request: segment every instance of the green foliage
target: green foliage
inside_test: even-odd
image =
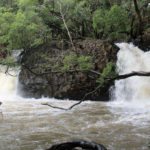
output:
[[[52,67],[52,69],[56,70],[60,70],[60,66],[59,63],[55,63]]]
[[[75,37],[86,36],[84,35],[88,36],[91,31],[91,27],[89,30],[88,26],[89,28],[91,23],[90,19],[92,18],[90,18],[91,14],[90,13],[90,9],[87,7],[83,7],[85,6],[81,3],[77,4],[75,2],[71,4],[70,3],[70,7],[68,11],[65,20],[66,18],[67,27],[68,25],[69,30],[73,31],[72,35],[73,37],[77,36]],[[62,25],[64,31],[64,25]],[[66,7],[65,5],[64,8]]]
[[[62,72],[69,71],[67,70],[71,69],[71,67],[73,67],[76,63],[77,65],[77,56],[74,52],[70,52],[67,56],[66,55],[63,61],[63,67],[61,69]]]
[[[115,67],[115,63],[111,62],[107,63],[107,64],[102,73],[100,77],[97,81],[100,85],[101,86],[107,82],[106,78],[110,78],[115,76],[116,74]]]
[[[103,34],[105,26],[106,23],[105,18],[106,11],[102,9],[99,9],[95,11],[93,17],[93,27],[96,32],[100,34],[102,33]]]
[[[3,7],[1,7],[0,10],[0,45],[3,44],[8,44],[9,37],[8,34],[10,29],[10,25],[14,22],[15,15],[9,10],[7,10]]]
[[[77,57],[77,56],[74,52],[70,52],[67,56],[66,55],[63,61],[63,67],[61,69],[62,72],[68,71],[70,69],[76,67],[76,68],[84,71],[85,70],[89,70],[94,68],[94,66],[92,62],[92,57],[90,56],[83,56]],[[58,68],[58,65],[57,66]]]
[[[38,2],[35,0],[31,2],[32,1],[28,0],[24,1],[20,0],[19,7],[21,8],[17,11],[19,12],[16,14],[15,20],[12,25],[11,24],[9,35],[8,33],[9,38],[9,42],[8,49],[17,49],[26,48],[30,48],[34,46],[37,46],[43,43],[44,41],[45,36],[44,35],[46,34],[47,30],[46,26],[43,24],[42,19],[37,15],[39,14],[35,11],[35,7],[34,5]]]
[[[94,68],[94,66],[92,62],[92,57],[90,56],[80,56],[77,61],[78,61],[79,65],[79,68],[82,70],[89,70]]]
[[[116,38],[114,37],[121,38],[125,38],[125,37],[124,33],[128,32],[130,27],[129,26],[129,22],[128,18],[127,13],[124,8],[115,4],[115,5],[112,6],[110,10],[105,10],[101,8],[96,11],[93,16],[93,26],[96,31],[100,33],[104,31],[105,37],[111,36],[109,37]]]
[[[34,46],[37,46],[43,43],[45,38],[47,38],[47,35],[46,35],[49,29],[44,24],[41,17],[39,17],[39,15],[37,11],[36,5],[38,5],[38,1],[36,0],[19,0],[17,13],[15,12],[10,8],[8,10],[4,7],[1,7],[0,10],[0,23],[1,21],[0,28],[0,46],[1,44],[5,45],[5,49],[9,50],[14,49],[30,48]]]
[[[128,40],[132,38],[136,38],[138,35],[138,18],[135,10],[133,1],[129,0],[57,0],[59,1],[53,0],[0,0],[0,51],[4,50],[21,49],[28,49],[42,44],[52,38],[63,39],[69,39],[68,34],[64,25],[60,11],[60,5],[56,2],[60,2],[65,21],[72,37],[76,39],[84,37],[93,37],[101,39],[107,39],[111,37],[115,40]],[[148,6],[149,0],[137,0],[139,9],[142,16],[143,26],[143,30],[146,31],[150,26],[150,7]],[[89,60],[89,65],[85,60],[85,58],[79,58],[82,60],[76,59],[76,63],[79,63],[78,61],[82,61],[78,64],[79,69],[92,68]],[[66,64],[63,70],[66,70],[72,66],[67,57],[63,60]],[[54,68],[58,66],[53,64]]]

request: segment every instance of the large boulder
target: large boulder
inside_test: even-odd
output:
[[[20,61],[22,65],[21,71],[19,75],[19,79],[22,96],[27,97],[32,97],[39,98],[43,96],[46,97],[52,97],[60,99],[64,99],[81,100],[85,94],[95,89],[98,85],[97,81],[99,75],[89,71],[85,72],[76,69],[76,67],[72,68],[72,70],[67,72],[62,72],[57,69],[53,67],[58,61],[62,61],[65,55],[67,55],[70,50],[74,51],[78,57],[83,55],[84,56],[93,56],[94,71],[101,73],[105,67],[108,62],[116,62],[116,56],[118,49],[114,44],[108,41],[94,40],[88,39],[81,41],[74,41],[75,49],[72,49],[70,44],[66,42],[56,41],[52,41],[47,44],[40,46],[36,48],[24,51],[21,55],[21,59]],[[96,92],[86,97],[87,100],[108,100],[109,94],[108,95],[109,88],[108,86],[100,89]]]

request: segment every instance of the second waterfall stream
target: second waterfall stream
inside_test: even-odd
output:
[[[111,101],[107,102],[100,102],[86,101],[69,111],[54,109],[40,104],[44,102],[47,102],[53,105],[66,108],[77,102],[74,101],[66,100],[61,101],[56,99],[46,98],[37,99],[31,98],[26,99],[19,96],[17,86],[19,89],[17,78],[1,72],[0,75],[0,101],[3,103],[0,107],[0,150],[44,150],[48,148],[53,144],[69,141],[75,139],[81,139],[89,141],[92,141],[103,144],[109,150],[149,150],[150,134],[150,77],[139,77],[137,76],[128,78],[123,80],[115,81],[115,85],[111,89]],[[144,52],[138,48],[131,44],[121,43],[116,45],[121,49],[118,53],[117,68],[118,74],[125,74],[134,71],[145,71],[150,72],[150,52]]]
[[[130,106],[141,107],[146,107],[150,106],[150,77],[143,77],[135,76],[126,79],[117,81],[115,82],[115,86],[112,93],[112,99],[115,101],[120,101],[127,102]],[[117,58],[118,58],[117,63],[117,70],[120,75],[130,73],[134,71],[139,71],[150,72],[150,52],[144,52],[137,47],[136,48],[133,44],[121,43],[116,45],[121,49],[119,50]]]

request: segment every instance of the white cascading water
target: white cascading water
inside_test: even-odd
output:
[[[13,71],[8,70],[8,72],[6,72],[7,68],[3,66],[0,66],[1,70],[0,75],[0,86],[1,84],[0,89],[0,96],[1,98],[7,96],[14,95],[16,94],[17,80],[17,71],[13,70]]]
[[[0,106],[0,150],[43,150],[48,148],[53,144],[69,141],[75,139],[81,139],[89,141],[94,141],[103,144],[110,150],[147,150],[150,139],[150,104],[150,77],[132,77],[124,80],[116,81],[112,96],[114,101],[109,103],[87,101],[77,106],[71,110],[65,111],[57,109],[53,109],[40,103],[47,102],[52,105],[67,108],[77,102],[75,101],[62,100],[64,101],[48,98],[35,99],[27,98],[29,99],[22,98],[17,95],[17,78],[0,72],[0,102],[3,102]],[[117,64],[119,74],[123,74],[135,71],[150,71],[150,52],[144,52],[131,44],[123,43],[117,44],[120,48]],[[11,74],[15,74],[15,72],[8,71]],[[5,68],[1,67],[4,73],[5,72]],[[130,108],[134,106],[134,109]]]
[[[150,104],[150,77],[141,77],[135,76],[133,77],[132,77],[122,80],[115,81],[115,88],[112,94],[112,99],[116,101],[123,102],[129,102],[129,104],[136,107],[147,106],[147,104]],[[120,75],[123,74],[130,73],[133,71],[141,71],[150,72],[150,52],[144,52],[137,47],[136,47],[132,44],[122,43],[117,44],[117,45],[120,49],[117,56],[118,60],[117,61],[117,70]]]

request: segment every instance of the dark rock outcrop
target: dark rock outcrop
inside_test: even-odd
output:
[[[47,149],[48,150],[80,150],[82,148],[84,150],[107,150],[103,145],[93,142],[88,142],[83,140],[77,139],[69,142],[58,144],[53,145],[51,148]]]
[[[145,31],[142,36],[137,37],[133,42],[133,44],[137,46],[141,49],[145,51],[149,51],[150,49],[150,28],[149,28],[146,30]]]
[[[112,42],[106,41],[87,39],[83,41],[74,41],[76,50],[72,50],[71,45],[66,42],[52,41],[48,44],[43,45],[33,49],[25,51],[22,55],[20,61],[22,65],[21,71],[19,76],[20,86],[22,91],[22,96],[27,97],[32,97],[39,98],[43,96],[46,97],[52,97],[60,99],[67,99],[78,100],[82,99],[85,94],[95,89],[98,85],[96,79],[100,76],[89,71],[84,72],[77,70],[76,65],[69,71],[64,73],[53,67],[57,64],[58,60],[60,64],[66,54],[71,50],[75,52],[79,56],[92,56],[93,58],[94,70],[100,73],[102,72],[108,62],[112,61],[115,62],[116,60],[116,56],[118,49]],[[86,98],[88,100],[108,100],[108,91],[109,87],[104,87],[99,90]]]

